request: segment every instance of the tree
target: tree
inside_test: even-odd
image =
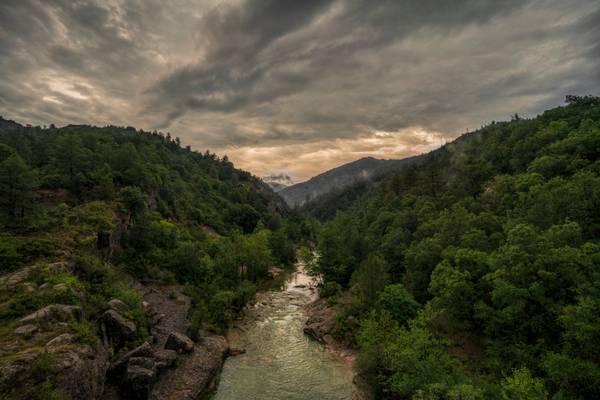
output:
[[[127,186],[120,190],[119,195],[119,200],[130,214],[130,216],[134,218],[144,211],[146,207],[146,197],[139,187]]]
[[[36,185],[35,176],[31,170],[25,163],[20,156],[15,154],[0,163],[0,193],[3,193],[0,197],[0,208],[7,219],[8,226],[22,223],[32,208],[35,195],[34,189]]]
[[[415,300],[411,293],[401,284],[393,284],[385,287],[379,296],[379,302],[382,309],[390,313],[390,314],[400,325],[404,324],[415,316],[420,305]]]
[[[362,262],[360,266],[353,276],[353,280],[358,290],[359,297],[361,302],[364,307],[369,308],[375,305],[380,293],[384,288],[388,280],[385,261],[379,254],[371,254],[366,260]]]
[[[541,379],[535,378],[533,377],[528,369],[524,367],[524,368],[514,370],[512,376],[507,377],[502,384],[502,400],[546,400],[548,397],[548,393]]]

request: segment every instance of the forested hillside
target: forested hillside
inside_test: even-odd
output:
[[[10,129],[0,130],[0,270],[1,367],[0,398],[54,399],[73,392],[63,381],[71,376],[59,368],[65,355],[73,357],[85,349],[84,345],[97,346],[111,334],[99,329],[110,323],[119,325],[122,333],[112,343],[111,351],[122,353],[149,339],[150,316],[142,306],[142,285],[179,285],[194,302],[188,334],[197,340],[203,331],[221,332],[252,296],[272,265],[289,265],[295,258],[293,243],[307,233],[298,218],[288,212],[284,203],[261,181],[208,151],[203,154],[193,151],[168,135],[139,131],[133,128],[74,126],[59,128],[24,127],[10,123]],[[49,353],[44,344],[57,335],[75,333],[75,343]],[[96,392],[79,397],[91,398],[102,393],[103,369],[97,368],[99,378],[77,377],[75,384],[86,388],[90,381],[97,383]],[[124,303],[118,318],[109,309],[116,300]],[[97,360],[103,353],[96,349]]]
[[[600,399],[600,146],[600,98],[567,96],[567,105],[549,110],[534,119],[513,118],[511,122],[496,122],[446,145],[383,180],[321,228],[316,269],[325,278],[320,293],[335,303],[344,289],[351,289],[352,301],[345,306],[333,331],[338,339],[350,342],[360,349],[359,363],[362,373],[375,385],[380,399]]]
[[[379,180],[381,176],[392,171],[397,170],[414,161],[417,157],[411,157],[398,160],[390,159],[386,160],[369,157],[364,157],[324,172],[306,181],[286,187],[280,190],[279,193],[290,207],[297,207],[302,206],[309,202],[316,204],[320,203],[322,197],[328,196],[333,192],[339,193],[349,186],[358,185],[368,185],[373,181]]]

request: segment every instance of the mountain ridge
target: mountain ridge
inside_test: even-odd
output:
[[[419,156],[414,156],[402,159],[379,159],[369,156],[367,156],[336,167],[319,174],[304,182],[289,186],[279,191],[278,193],[290,207],[301,206],[322,196],[336,189],[342,189],[358,182],[371,181],[376,176],[383,173],[400,168],[408,164]]]

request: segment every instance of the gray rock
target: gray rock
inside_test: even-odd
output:
[[[152,305],[148,302],[146,301],[142,301],[141,305],[144,312],[147,317],[151,317],[156,315],[156,311]]]
[[[64,322],[73,319],[80,321],[83,319],[83,312],[82,308],[78,306],[55,304],[51,304],[19,320],[19,325],[33,324],[34,323],[46,324],[50,322]]]
[[[58,346],[70,344],[75,343],[79,337],[75,334],[65,333],[54,338],[45,345],[49,347],[54,346]]]
[[[127,396],[127,398],[134,399],[147,399],[156,375],[156,367],[154,362],[151,358],[139,357],[134,357],[129,360],[126,372],[125,372],[123,389]]]
[[[23,283],[23,290],[27,293],[31,293],[36,291],[37,287],[38,286],[34,283],[30,282],[27,282]]]
[[[5,364],[0,371],[0,382],[6,384],[13,384],[20,381],[20,377],[30,370],[31,366],[36,358],[38,357],[39,353],[27,353],[21,355]]]
[[[108,364],[108,352],[102,347],[93,348],[89,346],[75,345],[46,348],[51,364],[47,375],[54,382],[54,389],[64,397],[73,400],[79,400],[100,399],[104,388],[105,377]],[[41,382],[30,375],[30,370],[41,353],[36,352],[21,354],[21,355],[5,364],[0,371],[0,383],[9,385],[13,387],[37,387]]]
[[[139,346],[125,354],[121,357],[115,362],[111,366],[111,370],[117,371],[125,367],[129,361],[130,358],[139,357],[154,357],[154,351],[151,346],[149,342],[145,342]]]
[[[49,288],[51,286],[50,283],[46,282],[39,286],[39,289],[42,290]]]
[[[70,288],[69,287],[66,283],[58,283],[53,286],[53,289],[57,291],[66,291]]]
[[[165,345],[165,349],[169,349],[177,351],[178,353],[187,352],[191,352],[194,348],[194,342],[190,338],[183,334],[176,332],[171,332],[168,337]]]
[[[51,370],[54,375],[55,387],[58,392],[65,394],[65,398],[73,400],[77,400],[100,399],[102,395],[106,378],[106,374],[109,364],[109,353],[103,346],[99,345],[94,348],[87,345],[67,345],[63,346],[58,346],[48,347],[48,350],[52,355],[53,364]]]
[[[177,359],[177,352],[173,350],[167,349],[159,349],[154,352],[154,357],[156,364],[157,368],[161,369],[164,368],[169,367],[173,365]]]
[[[132,337],[136,331],[136,327],[135,323],[127,319],[114,310],[107,310],[102,316],[102,323],[103,331],[112,344],[119,346],[126,340]]]
[[[128,367],[134,366],[138,366],[147,369],[155,371],[156,367],[156,364],[154,359],[149,357],[131,357],[128,362]]]
[[[24,282],[28,279],[31,267],[27,267],[0,277],[0,285],[5,285],[7,288],[12,289],[18,285]]]
[[[178,400],[204,399],[209,397],[216,387],[221,369],[228,350],[227,340],[221,336],[202,337],[202,346],[197,346],[193,352],[180,358],[176,368],[164,370],[158,376],[149,396],[148,400],[180,399]]]
[[[129,306],[128,306],[122,301],[118,299],[111,299],[108,303],[109,308],[121,314],[125,314],[130,311]]]
[[[39,330],[39,326],[31,324],[27,324],[16,328],[14,331],[15,334],[21,335],[28,336],[33,334]]]

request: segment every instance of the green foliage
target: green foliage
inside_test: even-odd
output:
[[[530,372],[527,368],[513,370],[513,374],[505,379],[502,385],[502,400],[545,400],[548,398],[548,394],[541,379],[532,377]]]
[[[0,163],[0,193],[3,193],[0,197],[0,215],[4,220],[6,225],[15,226],[23,225],[27,218],[31,217],[30,213],[32,212],[34,203],[36,182],[34,174],[24,161],[17,153],[10,156]]]
[[[227,328],[234,315],[233,310],[233,304],[235,297],[234,291],[219,291],[213,297],[210,305],[211,313],[211,318],[214,322],[219,328],[223,329]]]
[[[98,341],[98,334],[96,325],[90,321],[84,321],[80,322],[74,321],[69,322],[69,327],[76,333],[78,337],[78,341],[87,344],[91,346],[95,346]]]
[[[388,280],[385,261],[382,257],[377,254],[372,254],[364,261],[363,261],[352,277],[353,281],[357,290],[358,298],[363,307],[370,308],[376,304],[379,294],[384,288]]]
[[[394,284],[386,286],[379,296],[379,303],[382,309],[390,314],[393,319],[401,325],[405,324],[409,320],[416,316],[419,305],[415,300],[411,293],[401,284]]]
[[[11,271],[16,269],[21,266],[26,265],[35,260],[49,257],[55,254],[56,250],[56,246],[51,241],[44,239],[33,238],[14,236],[5,233],[0,235],[0,270],[5,271]]]
[[[86,320],[69,322],[69,330],[78,334],[80,342],[94,345],[98,338],[98,321],[111,299],[120,299],[130,307],[126,317],[136,323],[136,336],[124,345],[130,349],[148,338],[148,324],[141,306],[142,295],[131,283],[132,277],[141,283],[184,284],[192,297],[194,306],[190,319],[190,336],[197,341],[200,329],[211,329],[222,332],[268,277],[269,266],[292,264],[295,260],[295,243],[315,238],[310,228],[301,215],[289,212],[282,201],[259,180],[249,173],[236,169],[226,157],[222,159],[207,151],[203,154],[181,147],[179,141],[155,132],[137,131],[133,128],[73,126],[66,128],[49,128],[29,127],[10,131],[0,130],[0,272],[12,271],[27,265],[33,265],[27,280],[43,287],[27,293],[20,287],[0,290],[0,320],[10,327],[17,318],[52,303],[81,305]],[[42,370],[33,392],[0,388],[0,396],[31,398],[55,398],[48,371]],[[75,270],[56,272],[44,263],[74,259]]]
[[[358,341],[361,352],[358,364],[368,371],[378,371],[375,380],[380,386],[394,395],[409,398],[414,395],[420,390],[425,390],[422,395],[436,385],[451,387],[464,381],[458,362],[447,354],[442,341],[435,337],[426,327],[421,320],[417,320],[408,328],[401,328],[388,314],[384,313],[379,316],[372,314],[370,318],[365,321],[358,337]]]
[[[335,300],[341,295],[342,289],[341,285],[336,282],[325,282],[318,286],[318,293],[321,298],[331,298]]]
[[[338,282],[347,288],[350,276],[354,277],[353,301],[341,312],[361,319],[363,326],[359,337],[362,365],[384,398],[448,399],[459,384],[466,392],[459,398],[481,397],[578,399],[599,398],[600,322],[597,311],[600,306],[600,175],[600,98],[569,96],[566,106],[548,110],[536,118],[494,123],[469,133],[386,176],[368,190],[354,196],[352,188],[330,196],[306,211],[336,216],[323,224],[318,242],[319,259],[315,269],[327,282]],[[408,294],[424,307],[425,314],[417,328],[411,320],[415,307]],[[466,370],[446,353],[441,338],[452,339],[450,354],[468,362]],[[368,274],[365,265],[378,257],[376,272]],[[428,365],[429,351],[441,360],[439,365]],[[393,337],[410,338],[412,347]],[[345,210],[335,214],[338,202]],[[374,320],[369,310],[381,313]],[[504,380],[504,374],[514,370],[514,374]],[[462,379],[471,374],[472,383]],[[397,327],[407,322],[410,329]]]

